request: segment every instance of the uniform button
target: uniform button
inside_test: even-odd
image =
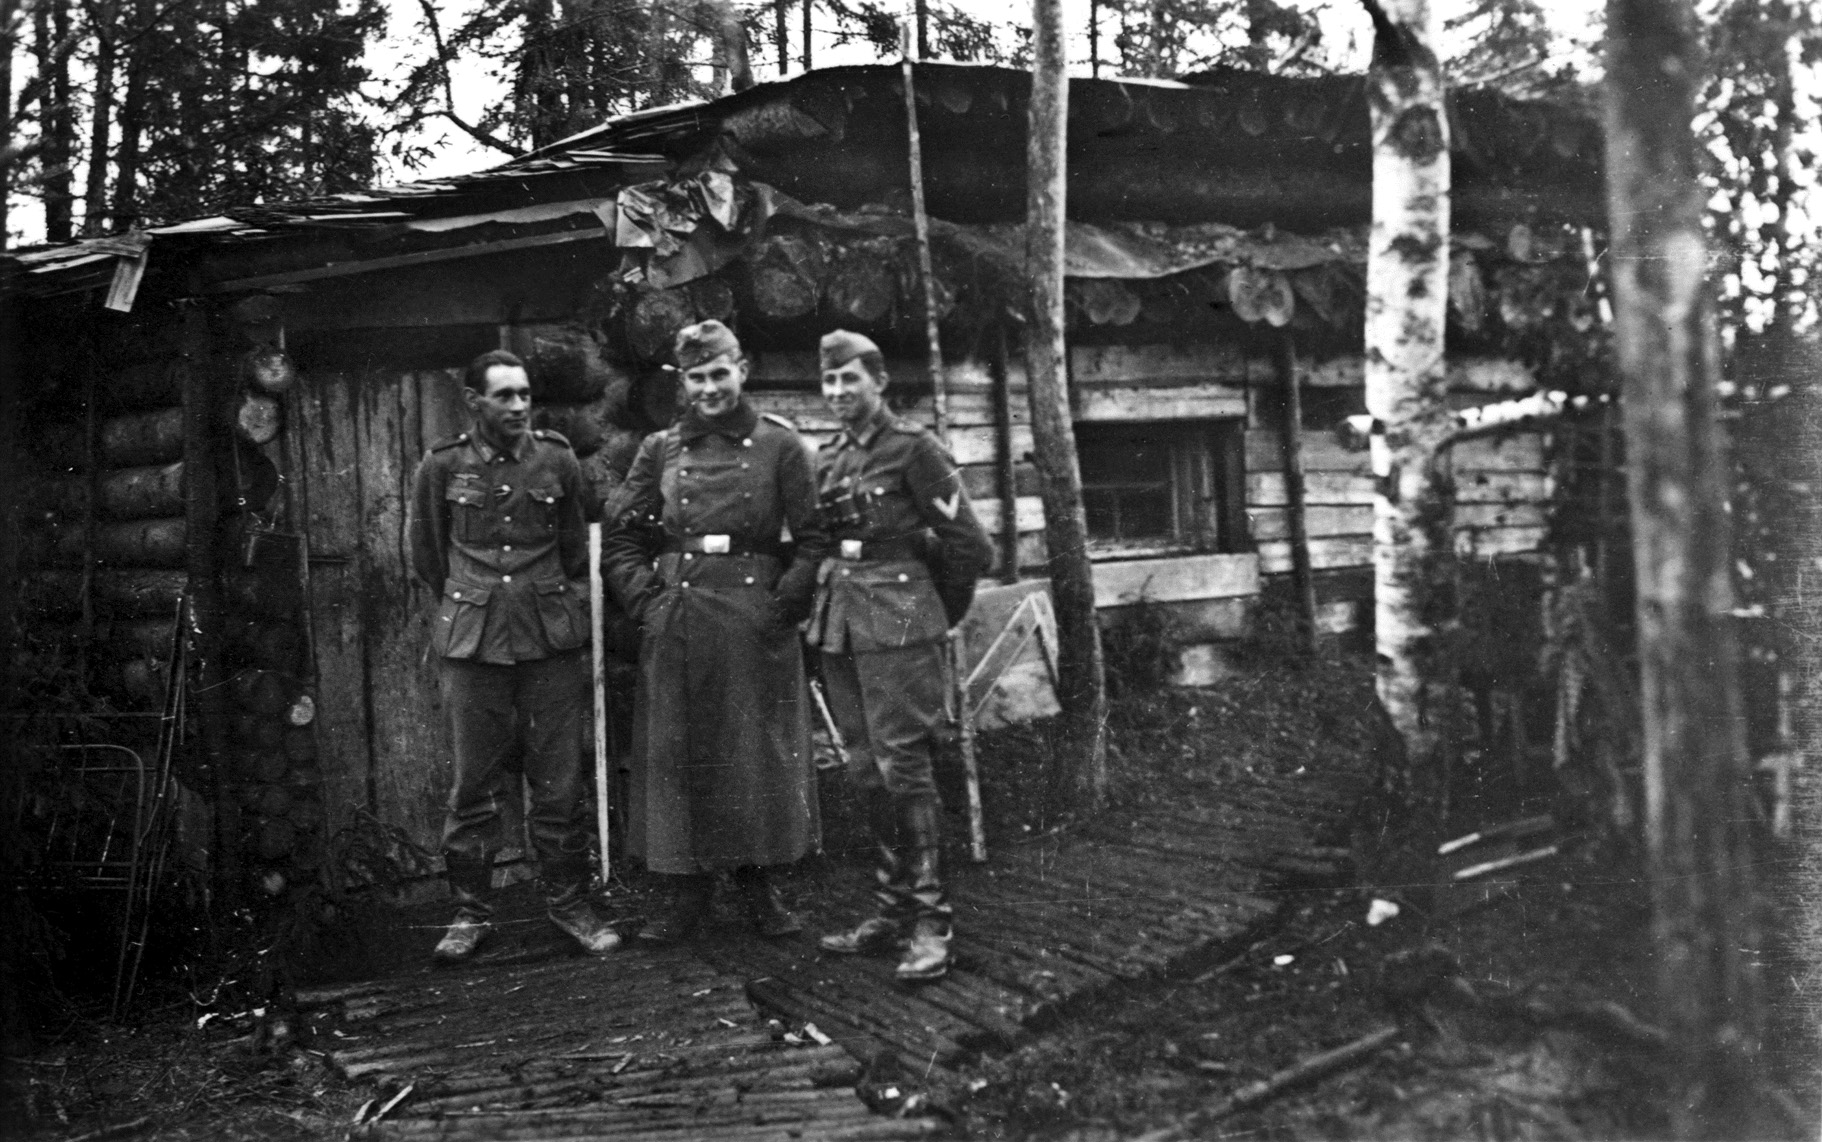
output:
[[[510,552],[513,550],[511,545],[502,545],[502,552]]]
[[[512,517],[509,515],[507,515],[502,517],[503,522],[508,523],[512,522]]]
[[[873,490],[875,495],[884,495],[887,490],[883,487],[877,487]]]
[[[753,494],[751,491],[743,493],[743,497],[749,499],[753,498]]]
[[[750,467],[749,463],[745,462],[741,462],[740,468],[744,470]]]
[[[742,442],[743,447],[752,447],[752,442],[751,438],[745,438]]]
[[[843,577],[851,577],[851,570],[847,569],[843,569],[841,573]]]
[[[502,581],[505,583],[510,583],[512,580],[512,576],[508,574],[502,576]]]
[[[693,553],[685,552],[682,557],[687,561],[693,558]]]
[[[898,576],[898,580],[901,582],[908,582],[908,575],[905,573],[900,573]]]
[[[503,484],[500,489],[501,493],[505,494],[511,492],[511,486]]]
[[[686,505],[691,501],[686,497],[680,500],[680,504]]]
[[[744,580],[747,585],[752,585],[755,581],[754,577],[750,576],[746,576]]]
[[[462,598],[462,594],[460,591],[452,592],[452,597],[458,600]]]
[[[685,580],[680,583],[680,587],[685,588],[689,587],[691,585],[689,581]]]
[[[687,469],[680,469],[679,473],[680,477],[686,477],[690,474]]]

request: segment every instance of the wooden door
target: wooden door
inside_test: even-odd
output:
[[[317,670],[318,729],[325,802],[332,830],[349,826],[363,807],[434,854],[439,848],[443,809],[451,772],[449,738],[437,682],[437,662],[426,652],[435,599],[411,574],[406,528],[411,481],[428,444],[465,426],[457,373],[450,371],[409,372],[314,373],[301,379],[294,438],[299,442],[300,491],[310,556],[310,612]]]

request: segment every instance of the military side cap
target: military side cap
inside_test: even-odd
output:
[[[839,329],[825,335],[820,341],[820,370],[825,372],[837,368],[865,354],[881,354],[878,345],[869,338],[861,334]]]
[[[741,345],[733,332],[720,321],[712,319],[682,328],[677,335],[675,343],[676,366],[680,369],[691,369],[723,355],[741,356]]]

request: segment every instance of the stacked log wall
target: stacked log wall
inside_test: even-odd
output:
[[[86,664],[86,690],[117,713],[155,713],[165,708],[190,551],[180,315],[150,307],[125,323],[103,314],[92,321],[90,352],[71,356],[57,390],[85,399],[60,401],[63,417],[48,421],[29,445],[31,471],[21,599],[23,624],[33,637],[67,646]],[[240,831],[217,840],[240,846],[236,865],[269,890],[320,864],[326,844],[312,727],[311,666],[302,635],[300,564],[278,492],[283,398],[258,382],[273,383],[269,358],[262,379],[251,372],[251,353],[264,349],[270,359],[269,328],[222,313],[212,320],[209,353],[195,363],[216,396],[210,417],[220,533],[200,540],[215,545],[225,607],[219,639],[228,691],[227,757],[208,759],[195,736],[177,757],[179,782],[232,802],[216,805],[218,825]]]

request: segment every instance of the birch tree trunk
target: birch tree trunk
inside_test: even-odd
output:
[[[1691,123],[1700,75],[1695,16],[1687,0],[1610,0],[1608,7],[1606,104],[1608,196],[1618,359],[1628,460],[1644,736],[1647,845],[1659,971],[1660,1018],[1672,1030],[1678,1053],[1678,1086],[1669,1101],[1673,1131],[1681,1138],[1760,1137],[1768,1125],[1753,1114],[1753,1065],[1762,1021],[1753,960],[1758,951],[1747,798],[1749,792],[1731,611],[1729,520],[1725,500],[1727,467],[1716,419],[1717,341],[1705,275],[1704,199]]]
[[[1059,699],[1069,721],[1066,767],[1071,798],[1079,809],[1097,806],[1105,795],[1106,776],[1104,667],[1096,613],[1080,473],[1066,384],[1067,350],[1064,332],[1064,275],[1068,82],[1061,0],[1033,0],[1033,70],[1029,126],[1027,250],[1031,313],[1026,333],[1028,392],[1037,467],[1045,511],[1048,564],[1057,611],[1059,643]]]
[[[1445,802],[1448,758],[1454,745],[1451,637],[1455,609],[1450,528],[1453,493],[1443,445],[1454,423],[1447,401],[1444,351],[1450,214],[1450,163],[1442,77],[1432,49],[1439,23],[1426,0],[1391,0],[1382,11],[1368,0],[1377,31],[1368,85],[1373,147],[1373,182],[1365,329],[1365,392],[1368,411],[1376,422],[1373,463],[1377,481],[1374,520],[1375,618],[1378,696],[1404,747],[1404,772],[1385,775],[1420,801]]]

